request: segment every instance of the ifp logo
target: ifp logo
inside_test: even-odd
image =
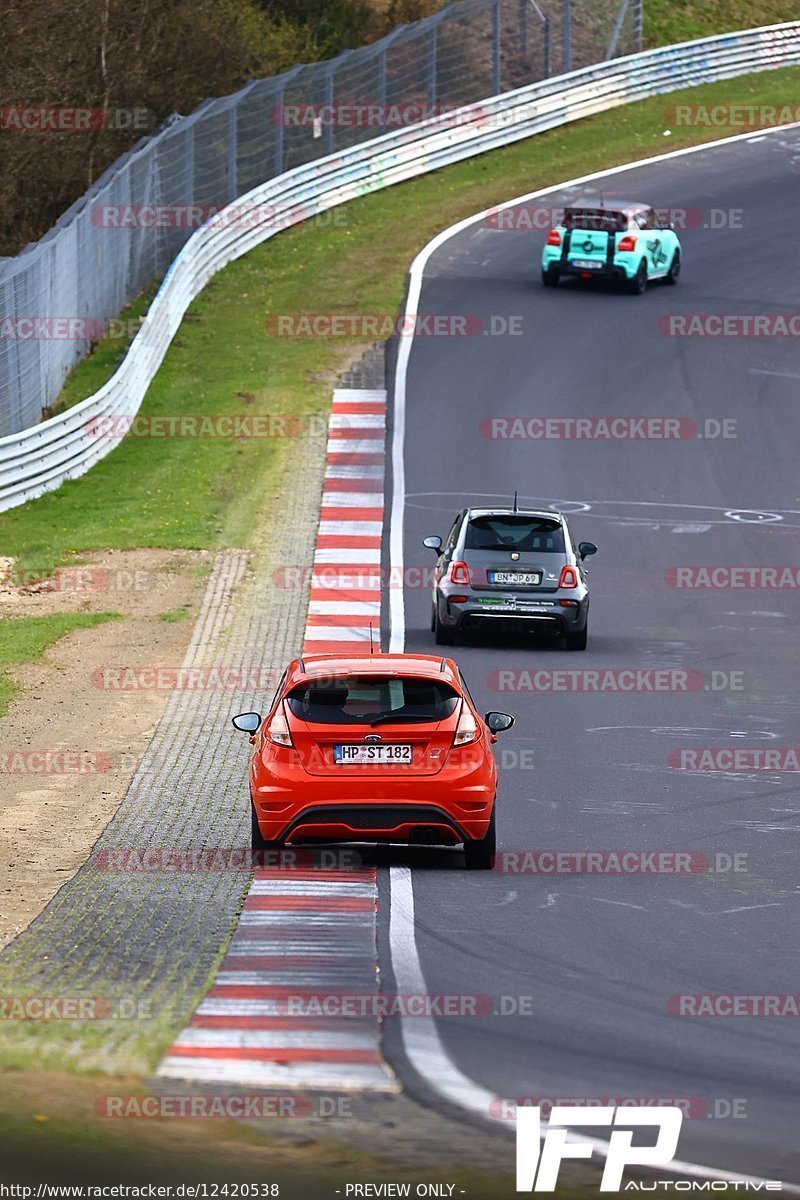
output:
[[[654,1108],[553,1106],[545,1134],[542,1140],[541,1108],[537,1107],[519,1107],[517,1111],[517,1172],[516,1191],[554,1192],[562,1159],[589,1159],[598,1145],[588,1138],[568,1142],[567,1135],[571,1127],[621,1126],[610,1134],[600,1191],[615,1192],[620,1191],[624,1169],[630,1166],[668,1166],[676,1154],[683,1115],[682,1109],[672,1106]],[[657,1126],[658,1134],[653,1145],[633,1145],[634,1130],[644,1126]]]

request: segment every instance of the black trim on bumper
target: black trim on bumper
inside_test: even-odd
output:
[[[389,831],[406,824],[417,825],[424,828],[433,825],[448,827],[455,834],[458,841],[463,841],[467,835],[452,816],[435,806],[428,805],[398,804],[375,805],[371,804],[355,804],[351,805],[317,805],[303,810],[281,831],[280,840],[284,840],[304,825],[322,824],[345,825],[356,833],[360,830],[382,830]]]

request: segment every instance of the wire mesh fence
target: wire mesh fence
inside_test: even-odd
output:
[[[29,245],[17,258],[0,261],[0,437],[21,431],[48,415],[68,373],[124,305],[162,275],[189,235],[217,210],[284,171],[354,145],[398,127],[567,71],[641,49],[641,0],[457,0],[429,18],[398,29],[380,41],[325,62],[298,67],[276,78],[255,81],[231,96],[209,100],[187,117],[174,117],[112,165],[39,242]],[[246,203],[232,219],[247,222]]]

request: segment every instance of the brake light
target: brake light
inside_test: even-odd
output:
[[[620,240],[617,247],[617,250],[623,252],[630,252],[634,250],[636,246],[637,240],[636,236],[630,235],[625,235]]]
[[[450,581],[455,584],[465,585],[469,585],[470,581],[468,568],[466,563],[462,561],[452,563],[450,577]]]
[[[563,566],[559,582],[559,588],[576,588],[578,584],[577,572],[573,566]]]
[[[455,732],[453,745],[458,746],[473,742],[477,738],[478,730],[477,723],[465,701],[462,700],[462,708],[458,724]]]
[[[267,738],[275,745],[287,747],[292,747],[293,745],[291,734],[285,714],[283,702],[280,703],[267,729]]]
[[[562,242],[561,234],[559,233],[557,229],[552,229],[549,234],[547,240],[547,245],[554,246],[561,246]]]

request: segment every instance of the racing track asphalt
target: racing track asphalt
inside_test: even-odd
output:
[[[800,1093],[800,1033],[797,1018],[688,1019],[669,1014],[668,997],[680,993],[791,993],[799,990],[797,853],[800,824],[797,774],[701,774],[671,769],[668,757],[674,748],[792,746],[798,743],[797,591],[679,591],[664,582],[673,565],[800,565],[800,481],[797,440],[800,357],[793,338],[673,338],[659,332],[658,319],[672,313],[800,313],[800,286],[794,233],[800,178],[800,130],[794,129],[636,168],[584,187],[674,208],[732,213],[736,228],[697,228],[683,232],[684,274],[677,289],[653,284],[643,298],[571,284],[546,292],[539,284],[540,233],[494,229],[481,219],[440,245],[425,269],[419,312],[519,318],[524,336],[416,337],[409,359],[405,429],[405,566],[431,566],[421,538],[448,531],[453,515],[469,501],[505,503],[517,487],[521,502],[574,508],[573,533],[600,546],[591,566],[590,648],[582,654],[514,638],[478,639],[453,651],[481,708],[513,711],[518,723],[496,746],[507,755],[498,797],[499,850],[676,850],[747,855],[747,871],[686,876],[466,873],[459,854],[422,850],[390,861],[412,863],[417,945],[428,992],[531,997],[531,1015],[438,1020],[439,1036],[457,1069],[499,1097],[695,1098],[695,1110],[713,1112],[716,1101],[744,1101],[743,1119],[705,1117],[683,1122],[679,1158],[772,1178],[800,1181],[797,1116]],[[673,416],[736,420],[736,437],[671,441],[501,441],[481,435],[482,420],[503,416]],[[496,669],[625,668],[742,672],[742,688],[659,694],[497,692],[491,682]],[[405,588],[406,650],[434,652],[428,589]],[[390,1021],[384,1050],[410,1091],[436,1100],[430,1084],[404,1058],[398,1031]],[[769,511],[779,519],[744,521],[728,514],[743,509]],[[521,750],[533,750],[533,770],[510,761]],[[386,909],[382,904],[382,966],[387,970]]]

